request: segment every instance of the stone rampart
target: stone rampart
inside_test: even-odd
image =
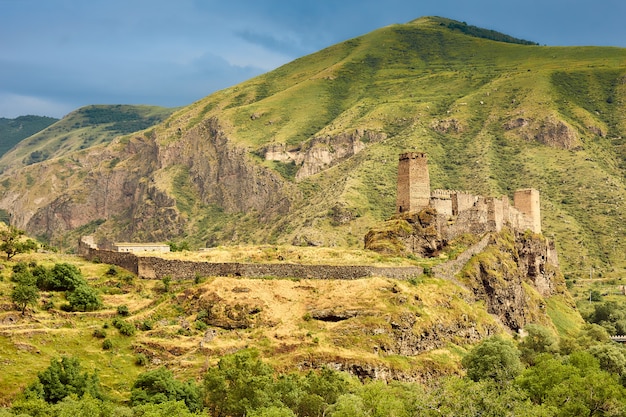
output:
[[[138,256],[131,253],[124,253],[86,248],[80,252],[85,259],[116,265],[128,270],[142,278],[151,279],[161,279],[168,276],[175,280],[192,279],[198,276],[204,277],[215,276],[265,277],[288,278],[317,279],[331,279],[350,280],[375,276],[399,279],[407,279],[420,275],[424,270],[420,267],[390,267],[356,266],[314,265],[293,264],[289,263],[271,264],[231,263],[214,263],[164,259],[158,257]]]

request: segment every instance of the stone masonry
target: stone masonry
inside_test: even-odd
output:
[[[426,154],[421,152],[400,153],[398,169],[397,213],[418,212],[426,208],[432,208],[436,210],[438,218],[439,230],[444,237],[449,239],[464,233],[480,234],[491,231],[499,231],[506,225],[521,231],[530,230],[534,233],[541,233],[540,204],[539,191],[531,188],[515,191],[513,205],[506,196],[498,197],[487,197],[474,195],[466,192],[451,190],[431,190],[428,169]]]

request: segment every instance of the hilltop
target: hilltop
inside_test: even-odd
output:
[[[301,58],[268,73],[213,94],[173,113],[163,122],[147,130],[118,137],[107,143],[49,154],[48,160],[20,167],[0,179],[0,207],[11,212],[17,225],[56,245],[73,246],[80,234],[94,233],[100,241],[185,241],[193,247],[246,243],[258,243],[362,247],[365,232],[394,213],[398,153],[420,149],[430,156],[432,188],[466,190],[478,195],[510,196],[515,189],[532,187],[541,191],[544,235],[555,238],[565,275],[571,279],[587,275],[590,267],[607,275],[623,272],[626,228],[621,218],[621,204],[626,195],[624,158],[626,77],[625,49],[600,47],[549,47],[493,40],[446,19],[427,17],[405,24],[389,26]],[[13,159],[23,161],[34,149]]]
[[[40,116],[29,115],[27,116],[20,116],[14,119],[0,118],[0,157],[22,140],[29,137],[55,123],[58,119]]]
[[[0,170],[15,169],[52,159],[89,147],[108,143],[117,136],[131,133],[148,128],[161,122],[175,110],[154,106],[106,105],[91,105],[83,107],[72,112],[60,120],[49,118],[41,118],[48,123],[40,128],[24,135],[10,147],[17,145],[14,149],[7,148],[0,156]],[[34,116],[24,116],[28,120]],[[24,118],[16,118],[14,123]]]

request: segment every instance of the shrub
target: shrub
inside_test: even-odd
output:
[[[71,264],[62,263],[60,264],[55,264],[53,268],[48,273],[43,270],[39,270],[37,274],[37,284],[39,288],[44,290],[67,291],[72,291],[82,285],[88,285],[77,267]]]
[[[121,305],[117,307],[117,314],[119,314],[121,316],[128,316],[130,313],[128,306],[124,305]]]
[[[196,330],[203,331],[207,329],[208,327],[208,326],[205,322],[201,321],[195,321],[194,326]]]
[[[142,404],[151,403],[159,404],[169,401],[183,401],[191,412],[202,410],[202,399],[199,387],[194,382],[190,381],[184,383],[174,379],[172,372],[163,367],[158,369],[141,374],[134,383],[131,392],[131,402],[134,406]]]
[[[113,346],[113,344],[111,340],[109,339],[105,339],[102,344],[103,351],[104,350],[110,350]]]
[[[71,311],[94,311],[102,308],[102,301],[97,290],[87,285],[80,285],[66,295]]]
[[[116,318],[113,321],[113,325],[119,330],[120,334],[127,336],[131,336],[135,334],[135,327],[132,323]]]
[[[99,381],[95,373],[90,375],[86,372],[82,371],[79,360],[71,357],[64,357],[60,360],[52,359],[49,367],[38,374],[38,381],[28,387],[27,391],[35,394],[49,403],[57,403],[69,395],[75,395],[80,398],[87,393],[95,398],[101,398],[100,387]]]
[[[144,320],[140,325],[140,330],[144,331],[148,331],[153,329],[153,322],[149,320]]]
[[[462,364],[466,368],[468,377],[476,382],[485,379],[492,379],[499,382],[509,381],[519,374],[522,370],[519,351],[512,342],[504,339],[499,336],[484,339],[484,340],[473,348],[462,360]]]
[[[148,364],[148,359],[146,355],[142,353],[138,354],[137,354],[135,358],[135,364],[138,366],[144,366]]]
[[[102,339],[106,338],[106,331],[102,329],[94,329],[92,336],[98,338]]]

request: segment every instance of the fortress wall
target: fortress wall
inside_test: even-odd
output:
[[[471,209],[478,200],[477,196],[467,193],[457,192],[451,196],[453,204],[453,214],[458,215],[462,211]]]
[[[84,258],[93,262],[98,262],[115,265],[123,268],[137,275],[139,274],[138,262],[138,258],[135,254],[127,252],[119,252],[89,248],[87,251],[81,254]]]
[[[491,197],[486,199],[486,201],[488,208],[488,220],[490,228],[497,232],[501,230],[504,222],[504,218],[503,203],[501,199]]]
[[[541,233],[540,206],[540,198],[539,191],[535,189],[522,189],[520,190],[516,190],[514,194],[514,206],[521,214],[522,212],[524,218],[519,220],[522,230],[529,229],[536,233]]]
[[[441,231],[442,236],[449,240],[453,239],[465,233],[471,233],[480,235],[493,230],[493,224],[489,224],[489,207],[485,198],[478,197],[476,202],[470,209],[459,212],[455,222],[449,225],[439,222],[442,226]]]
[[[448,197],[442,196],[436,195],[438,196],[432,196],[430,200],[430,207],[436,209],[438,213],[448,216],[448,217],[453,215],[453,207],[452,200]]]
[[[259,264],[198,262],[177,260],[170,260],[156,257],[138,256],[132,253],[111,251],[86,248],[81,254],[86,259],[119,266],[126,269],[142,278],[153,279],[162,279],[168,275],[173,279],[193,279],[197,276],[207,277],[212,276],[270,277],[285,278],[320,279],[334,279],[349,280],[375,276],[399,279],[408,279],[422,274],[424,270],[420,267],[389,267],[355,266],[312,265],[290,264]]]
[[[311,265],[291,264],[254,264],[232,263],[215,263],[169,260],[153,257],[139,257],[139,275],[144,278],[161,279],[167,275],[175,279],[192,279],[198,276],[230,276],[253,277],[299,278],[308,279],[334,279],[349,280],[375,276],[379,276],[391,278],[405,279],[422,274],[424,269],[417,267],[386,267],[352,266]]]

